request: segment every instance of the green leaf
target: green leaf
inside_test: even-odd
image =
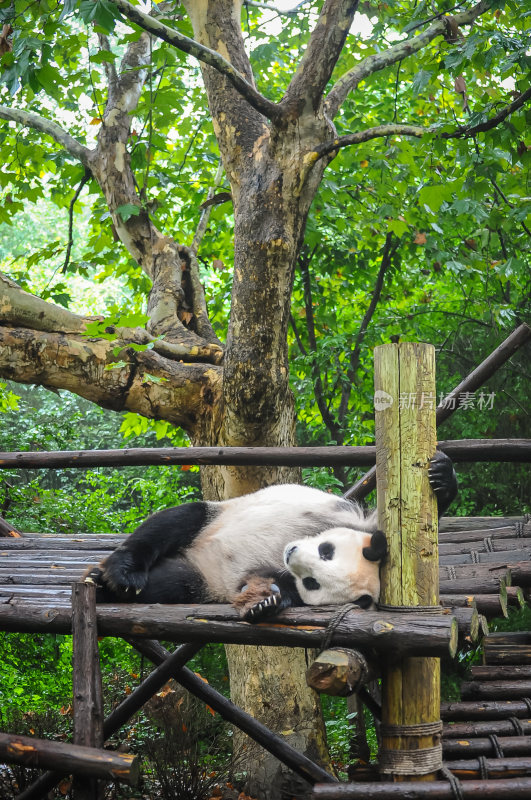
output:
[[[141,313],[137,313],[135,314],[129,314],[119,315],[116,320],[115,324],[119,327],[128,327],[132,328],[137,327],[143,327],[150,319],[148,315]]]
[[[129,362],[124,361],[122,360],[118,360],[120,361],[113,362],[105,365],[105,370],[121,369],[129,365]]]
[[[105,32],[112,33],[116,20],[120,19],[120,13],[117,6],[107,0],[82,0],[80,7],[81,16],[85,23],[90,23],[94,22],[103,28]]]
[[[90,58],[93,63],[103,63],[105,62],[112,63],[119,57],[114,53],[108,50],[103,49],[98,52],[90,56]]]
[[[63,0],[61,13],[59,17],[60,22],[66,17],[70,15],[74,10],[77,5],[77,0]]]
[[[159,384],[167,382],[167,378],[161,376],[157,376],[150,374],[146,372],[142,376],[142,383],[150,383]]]
[[[419,95],[426,87],[430,82],[432,78],[432,73],[424,69],[420,69],[416,74],[412,84],[412,90],[414,95]]]
[[[401,220],[392,219],[387,221],[387,230],[396,234],[399,238],[408,231],[408,227],[407,223]]]
[[[426,185],[421,188],[418,193],[419,203],[424,206],[426,206],[434,213],[438,211],[445,200],[451,196],[452,192],[452,186],[447,184],[439,184],[435,185]]]
[[[116,213],[120,216],[123,222],[125,222],[133,216],[138,216],[141,210],[140,206],[132,204],[124,204],[116,209]]]

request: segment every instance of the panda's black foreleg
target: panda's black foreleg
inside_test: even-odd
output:
[[[134,601],[146,587],[152,570],[161,560],[182,554],[190,546],[209,519],[209,508],[207,503],[196,502],[160,511],[147,518],[111,555],[97,566],[90,569],[84,579],[89,580],[105,590],[117,599],[128,601]]]
[[[136,595],[135,602],[144,603],[163,603],[172,604],[185,603],[190,604],[206,602],[208,598],[208,591],[203,577],[199,571],[184,559],[176,558],[168,558],[159,562],[149,571],[147,583],[140,593]]]
[[[458,485],[455,471],[451,459],[446,454],[441,451],[437,450],[431,460],[428,473],[431,486],[436,495],[438,506],[438,514],[439,518],[444,514],[456,496],[458,491]]]
[[[234,607],[238,609],[241,616],[245,621],[255,623],[264,621],[274,616],[284,609],[293,606],[304,605],[296,587],[294,576],[286,570],[264,568],[248,576],[239,593],[233,601]]]

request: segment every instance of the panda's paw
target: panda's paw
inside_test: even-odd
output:
[[[95,584],[97,588],[103,587],[103,579],[102,570],[99,564],[98,566],[90,567],[85,573],[83,577],[83,582]]]
[[[233,601],[233,605],[239,612],[241,617],[246,621],[256,623],[275,615],[287,605],[283,599],[278,586],[271,577],[252,576],[247,581]]]
[[[255,623],[264,621],[276,615],[284,606],[280,591],[273,593],[259,602],[250,607],[243,616],[244,621]]]
[[[430,484],[432,488],[436,493],[448,491],[453,482],[455,477],[452,461],[446,454],[441,451],[437,450],[433,457],[431,458],[428,473]]]
[[[439,516],[446,510],[457,494],[458,488],[457,480],[452,461],[446,454],[441,451],[437,450],[430,462],[428,473],[430,484],[437,497],[438,502]]]
[[[145,588],[148,578],[148,570],[144,568],[138,568],[134,561],[132,553],[126,549],[119,548],[95,569],[101,572],[100,584],[113,593],[117,599],[129,602],[134,601],[139,593]]]

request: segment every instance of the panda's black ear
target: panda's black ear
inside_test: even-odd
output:
[[[362,551],[363,555],[367,560],[375,562],[383,559],[387,553],[387,543],[385,535],[382,531],[378,530],[372,534],[370,545],[368,547],[364,547]]]

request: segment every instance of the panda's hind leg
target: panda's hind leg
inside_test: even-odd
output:
[[[182,555],[189,548],[205,526],[211,515],[208,504],[204,502],[195,502],[157,512],[148,518],[106,559],[86,573],[85,580],[90,580],[98,586],[111,592],[115,598],[127,602],[133,601],[147,586],[151,570],[164,559]]]
[[[294,577],[288,572],[284,570],[264,569],[247,577],[239,593],[233,600],[233,606],[239,611],[240,615],[245,621],[255,623],[264,621],[276,615],[285,608],[304,604],[296,588]]]

